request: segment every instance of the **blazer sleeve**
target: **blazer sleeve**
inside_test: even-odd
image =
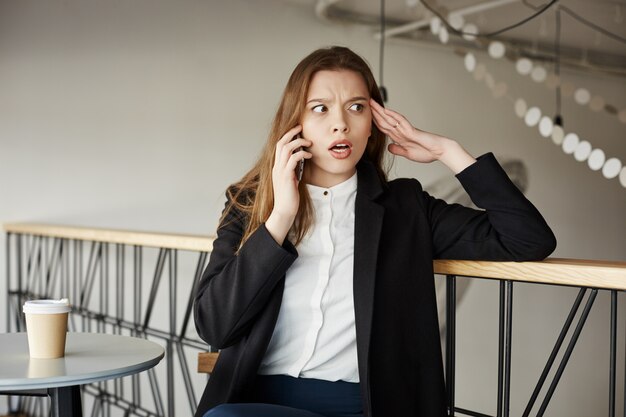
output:
[[[423,198],[433,237],[434,257],[440,259],[490,260],[499,261],[526,261],[543,259],[553,252],[556,246],[556,238],[540,213],[512,182],[490,152],[478,158],[477,162],[471,165],[456,176],[476,206],[485,210],[476,210],[456,204],[448,204],[423,192]]]
[[[194,318],[197,331],[201,338],[211,345],[219,349],[233,345],[247,334],[256,317],[266,305],[273,291],[297,256],[296,248],[286,239],[282,247],[271,237],[264,224],[260,226],[241,247],[237,253],[244,232],[246,220],[236,209],[232,209],[218,228],[217,237],[214,242],[209,262],[197,286],[194,302]]]

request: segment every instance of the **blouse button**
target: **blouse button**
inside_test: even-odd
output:
[[[328,194],[328,191],[324,191],[323,194],[325,196],[329,195]]]

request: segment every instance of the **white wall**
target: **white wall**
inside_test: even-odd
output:
[[[313,5],[302,7],[279,1],[147,1],[11,0],[0,2],[0,222],[27,221],[205,234],[212,234],[223,203],[223,190],[249,168],[262,144],[286,78],[299,59],[318,47],[333,44],[348,45],[364,56],[378,73],[378,44],[367,29],[329,25],[314,18]],[[522,159],[530,172],[528,194],[552,226],[560,243],[554,257],[626,260],[626,189],[615,180],[607,180],[564,153],[515,116],[510,99],[493,99],[487,88],[464,70],[461,58],[446,49],[392,40],[386,47],[385,83],[390,93],[389,106],[403,112],[416,126],[455,137],[476,155],[491,150],[497,155]],[[574,289],[515,285],[512,415],[520,415],[576,293]],[[495,414],[497,327],[497,283],[474,284],[459,311],[458,406]],[[547,415],[572,417],[608,414],[608,295],[601,294]],[[613,116],[591,112],[564,98],[565,129],[576,132],[611,155],[626,161],[626,127]],[[511,98],[521,97],[548,110],[553,108],[553,93],[517,75],[509,62],[496,62],[480,56],[496,79],[509,82]],[[564,70],[564,76],[576,85],[585,86],[619,108],[626,108],[626,84],[623,79]],[[391,176],[415,176],[427,185],[450,173],[438,165],[420,166],[397,160]],[[0,328],[5,329],[5,308],[0,308]],[[619,358],[623,358],[624,338],[621,334]],[[6,282],[0,281],[0,294],[5,294]],[[623,381],[622,366],[617,373]]]

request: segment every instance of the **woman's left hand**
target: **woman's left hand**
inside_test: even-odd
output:
[[[423,163],[428,163],[439,160],[447,166],[456,174],[464,169],[476,160],[454,140],[442,136],[417,129],[401,114],[381,106],[371,98],[370,105],[372,109],[373,120],[377,127],[391,139],[392,143],[388,145],[388,150],[393,154],[401,156],[413,161]]]
[[[381,106],[375,100],[370,100],[370,104],[372,108],[373,119],[377,127],[391,139],[393,143],[388,146],[388,150],[392,153],[417,162],[426,163],[432,162],[439,159],[443,153],[444,144],[445,138],[438,135],[423,131],[416,128],[401,114]]]

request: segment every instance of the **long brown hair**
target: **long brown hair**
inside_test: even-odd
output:
[[[310,83],[316,72],[324,70],[352,70],[363,77],[371,98],[383,106],[382,97],[368,64],[358,55],[346,47],[333,46],[316,50],[303,59],[296,67],[288,80],[270,130],[267,141],[256,164],[241,180],[229,187],[227,194],[229,203],[220,220],[220,226],[229,212],[234,209],[240,211],[248,219],[241,244],[243,244],[258,227],[267,220],[273,209],[274,200],[272,178],[272,169],[274,164],[276,143],[287,131],[300,123],[304,110]],[[302,240],[313,223],[314,219],[311,200],[303,181],[299,185],[300,202],[297,216],[290,232],[291,237],[296,245]],[[385,136],[372,121],[372,128],[364,156],[374,164],[381,179],[386,181],[386,173],[383,167],[383,160],[385,145]]]

